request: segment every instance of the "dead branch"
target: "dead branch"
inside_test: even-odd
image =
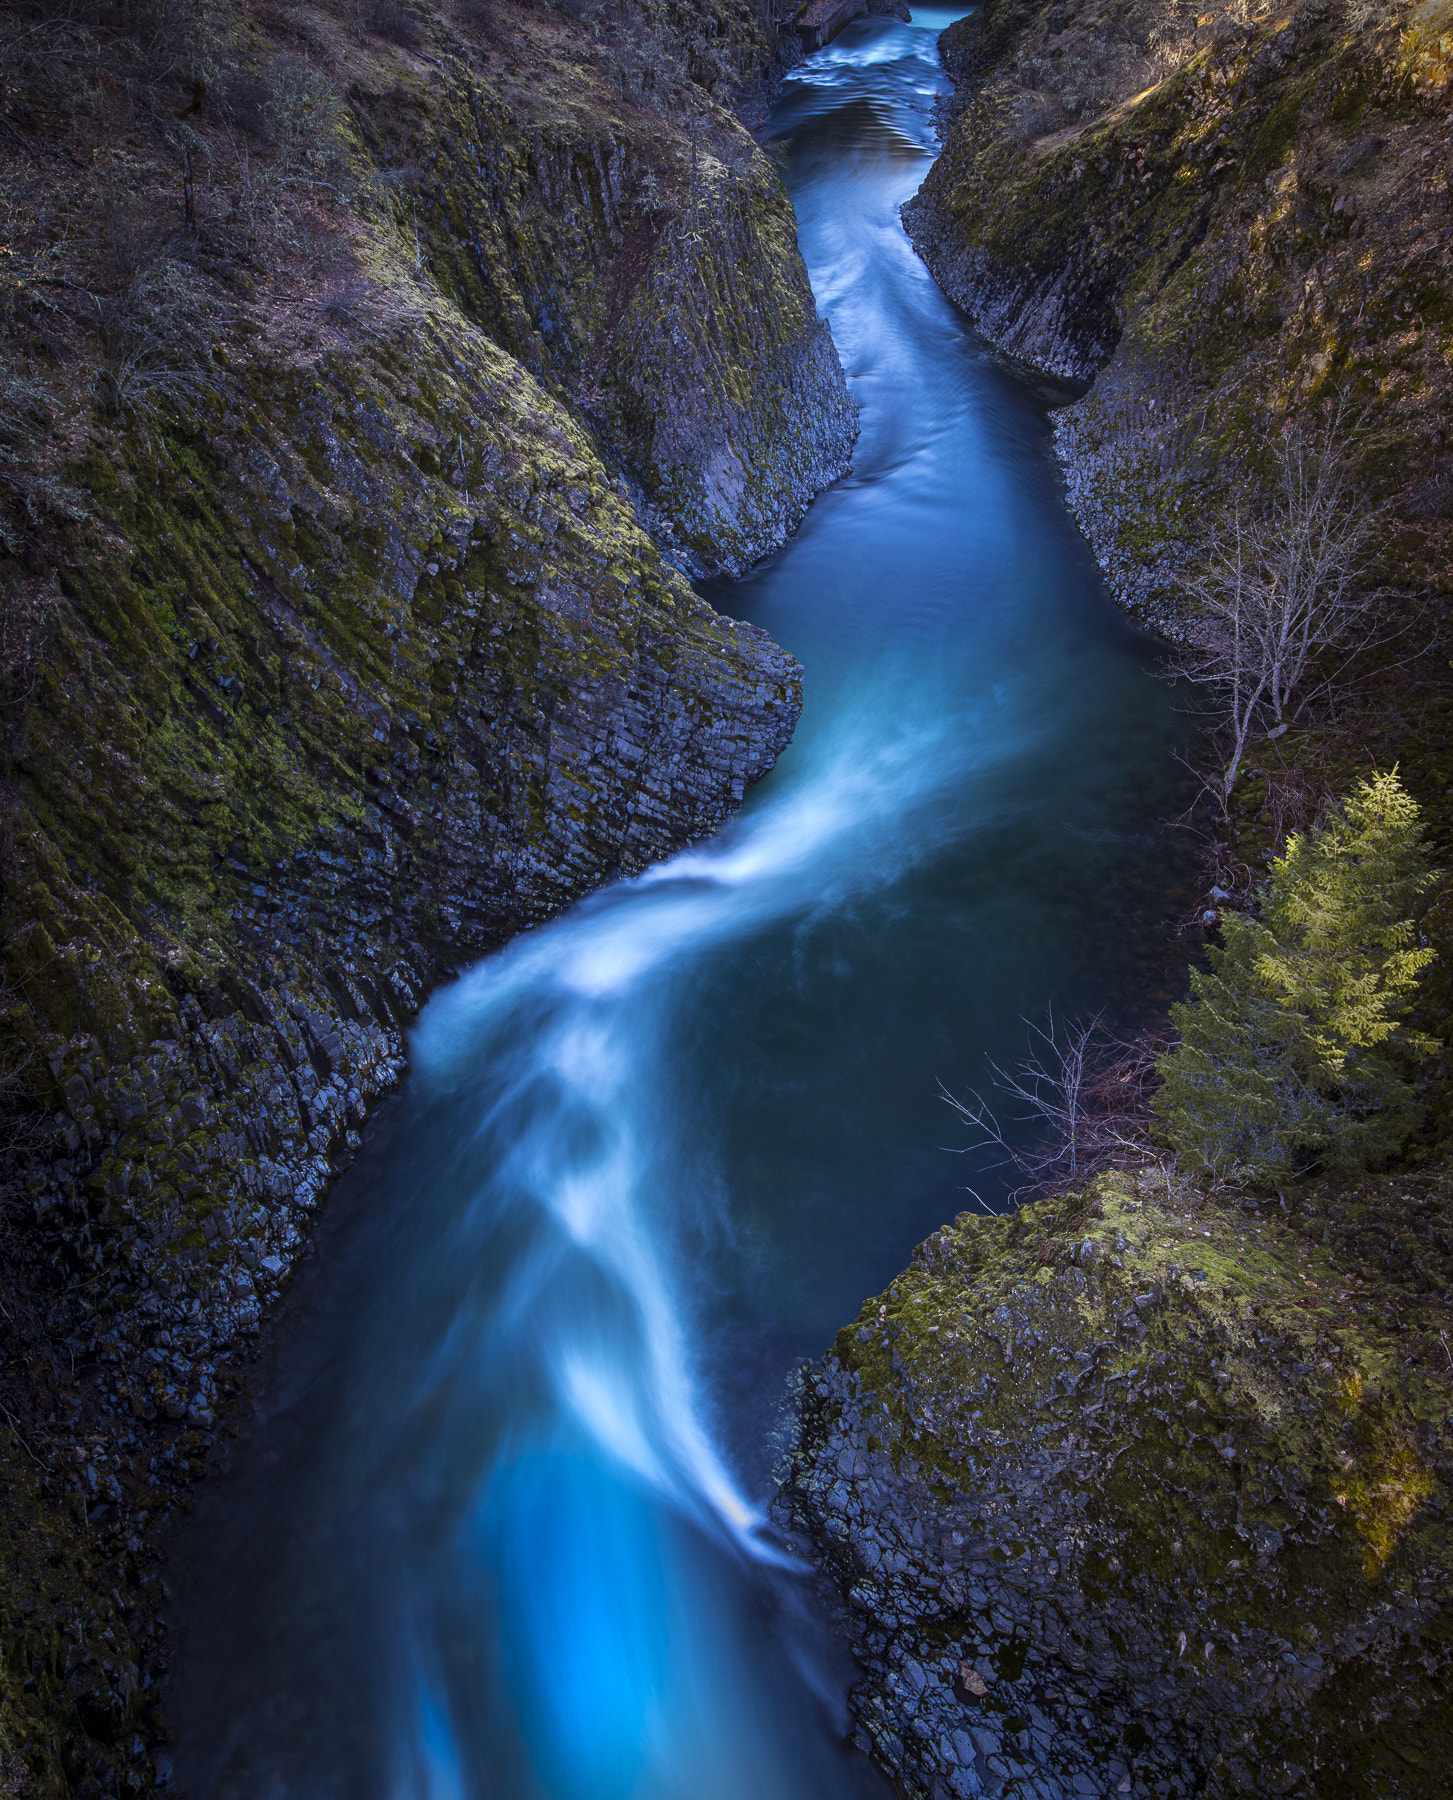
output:
[[[1315,438],[1290,430],[1275,449],[1276,482],[1268,503],[1256,508],[1234,507],[1229,523],[1202,546],[1198,565],[1181,582],[1198,609],[1187,643],[1166,664],[1168,676],[1189,678],[1211,692],[1220,727],[1229,739],[1229,754],[1219,780],[1222,794],[1229,794],[1255,732],[1276,740],[1311,709],[1336,703],[1354,678],[1354,667],[1369,651],[1406,634],[1410,624],[1387,622],[1377,593],[1360,584],[1380,510],[1363,503],[1354,488],[1343,400],[1326,429]]]
[[[1100,1015],[1059,1024],[1050,1010],[1047,1028],[1025,1020],[1029,1054],[1009,1070],[987,1058],[995,1088],[1025,1110],[1013,1114],[1013,1122],[1039,1127],[1029,1145],[1013,1141],[992,1105],[975,1089],[961,1100],[940,1084],[941,1096],[979,1135],[975,1142],[954,1150],[961,1155],[997,1149],[1003,1157],[990,1168],[1012,1167],[1022,1179],[1009,1196],[1014,1202],[1064,1186],[1075,1186],[1099,1171],[1145,1154],[1150,1094],[1156,1084],[1156,1047],[1146,1041],[1126,1042],[1109,1034]]]

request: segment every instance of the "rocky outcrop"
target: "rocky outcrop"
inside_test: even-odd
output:
[[[964,1215],[922,1245],[912,1267],[848,1327],[809,1384],[801,1444],[779,1505],[784,1522],[807,1536],[847,1600],[864,1680],[853,1696],[859,1740],[908,1795],[1006,1795],[1441,1795],[1452,1741],[1441,1695],[1453,1653],[1453,1556],[1447,1530],[1453,1499],[1453,1372],[1442,1352],[1453,1194],[1447,1174],[1306,1194],[1289,1220],[1278,1203],[1227,1208],[1149,1169],[999,1220]]]
[[[907,0],[809,0],[794,17],[793,26],[804,52],[810,53],[822,48],[856,19],[869,15],[895,17],[907,22],[911,16]]]
[[[1443,419],[1452,396],[1444,343],[1453,254],[1443,122],[1452,68],[1446,6],[1311,4],[1254,13],[995,3],[944,34],[944,55],[960,91],[946,118],[944,151],[903,218],[927,265],[991,343],[1030,368],[1095,386],[1056,420],[1072,506],[1120,602],[1147,624],[1174,634],[1182,601],[1175,577],[1185,555],[1265,471],[1268,442],[1287,427],[1312,428],[1337,404],[1371,501],[1395,518],[1370,577],[1390,589],[1446,593],[1453,582]]]
[[[67,1344],[80,1365],[68,1392],[88,1449],[74,1472],[91,1507],[143,1506],[157,1479],[204,1453],[220,1403],[218,1361],[256,1327],[306,1243],[311,1216],[376,1100],[404,1067],[403,1028],[432,981],[611,876],[637,869],[720,824],[789,739],[800,701],[800,670],[759,631],[714,616],[643,534],[576,422],[486,337],[425,301],[387,337],[260,389],[255,407],[226,412],[174,455],[96,481],[120,540],[113,553],[62,574],[52,642],[14,748],[8,821],[13,848],[5,905],[8,966],[24,1005],[11,1010],[60,1154],[36,1137],[28,1181],[29,1241],[11,1247],[49,1342]]]
[[[583,130],[577,117],[552,111],[526,122],[463,73],[424,89],[403,133],[375,125],[379,147],[421,169],[421,220],[434,276],[463,312],[580,411],[642,506],[642,516],[681,567],[694,576],[737,576],[785,541],[815,496],[847,469],[858,421],[827,325],[818,315],[796,240],[796,222],[778,175],[737,120],[701,95],[687,129],[624,116]],[[396,119],[398,101],[390,95],[374,104]]]
[[[401,1029],[431,980],[600,883],[713,831],[788,741],[801,672],[758,631],[715,618],[673,567],[736,572],[783,540],[816,491],[844,467],[856,425],[839,364],[810,294],[781,182],[733,119],[699,94],[700,140],[621,100],[583,122],[579,102],[599,79],[590,64],[512,93],[442,20],[437,44],[400,25],[398,55],[342,45],[351,112],[298,59],[265,60],[257,109],[276,138],[285,95],[312,150],[283,181],[356,191],[348,220],[297,216],[271,249],[297,270],[259,289],[221,219],[167,249],[152,237],[124,302],[193,359],[169,380],[190,402],[158,413],[143,385],[69,455],[66,478],[87,509],[81,530],[29,552],[47,576],[45,636],[12,719],[5,910],[11,1039],[64,1154],[32,1173],[33,1207],[79,1259],[91,1350],[166,1319],[198,1353],[255,1322],[297,1250],[336,1159],[402,1065]],[[554,56],[576,41],[568,19],[524,16],[516,51]],[[204,1426],[214,1410],[201,1374],[156,1404]],[[170,300],[179,291],[217,339],[201,371]],[[256,183],[246,162],[236,204],[255,205]]]
[[[865,16],[868,12],[867,0],[809,0],[794,22],[805,52],[812,52],[820,49],[856,18]]]
[[[786,743],[797,715],[800,672],[761,632],[718,619],[659,557],[574,422],[500,350],[442,310],[422,303],[394,337],[280,383],[194,438],[182,468],[160,464],[107,496],[126,550],[65,574],[54,643],[13,757],[15,860],[7,896],[10,962],[69,1156],[33,1193],[38,1213],[71,1217],[97,1268],[73,1286],[103,1344],[132,1316],[169,1321],[199,1351],[250,1324],[286,1270],[340,1150],[402,1065],[401,1028],[431,981],[612,875],[637,869],[719,825]],[[212,1411],[205,1392],[165,1400],[205,1425]]]
[[[641,484],[648,518],[690,571],[738,576],[784,541],[801,521],[812,498],[847,468],[858,425],[828,328],[818,316],[796,245],[796,222],[776,174],[756,148],[735,166],[707,153],[698,157],[695,197],[658,244],[604,350],[599,402],[605,442],[615,444]]]

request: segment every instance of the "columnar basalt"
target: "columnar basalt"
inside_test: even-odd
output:
[[[70,1155],[35,1195],[40,1211],[84,1219],[80,1237],[105,1254],[78,1286],[102,1326],[140,1285],[147,1314],[184,1321],[199,1350],[250,1321],[289,1263],[337,1152],[402,1065],[401,1027],[432,980],[616,873],[628,873],[716,827],[787,743],[798,706],[799,670],[757,630],[718,619],[658,555],[573,421],[501,351],[442,310],[423,307],[400,338],[271,388],[255,412],[228,412],[173,460],[110,495],[127,549],[68,575],[55,646],[17,745],[10,948]],[[137,1269],[137,1232],[155,1253]]]
[[[1452,67],[1446,5],[1309,5],[1215,12],[996,4],[944,34],[945,58],[959,85],[940,158],[903,217],[932,272],[991,343],[1032,369],[1093,388],[1056,418],[1071,503],[1119,600],[1149,625],[1175,633],[1180,605],[1176,576],[1185,551],[1235,499],[1276,433],[1344,407],[1343,428],[1358,427],[1359,477],[1390,518],[1373,578],[1391,588],[1446,594],[1450,583],[1445,417],[1450,395],[1447,300],[1453,256],[1444,119]]]
[[[830,336],[814,307],[778,176],[692,70],[728,98],[781,60],[772,27],[729,0],[674,19],[659,5],[605,39],[568,10],[476,7],[72,9],[44,42],[0,7],[0,57],[26,129],[9,139],[15,247],[0,390],[0,681],[5,682],[4,1080],[14,1108],[5,1238],[6,1422],[0,1460],[16,1562],[0,1589],[0,1774],[57,1797],[148,1788],[162,1652],[148,1551],[153,1526],[206,1456],[256,1331],[304,1248],[319,1200],[406,1060],[406,1027],[431,985],[587,892],[715,831],[788,744],[801,702],[801,669],[759,630],[715,615],[683,574],[737,572],[781,543],[817,492],[845,469],[857,424]]]
[[[702,97],[699,116],[682,131],[651,117],[583,130],[576,117],[545,116],[527,137],[516,114],[463,78],[425,90],[401,120],[394,95],[377,104],[379,153],[423,165],[422,216],[434,276],[460,309],[579,410],[627,480],[652,530],[683,569],[696,576],[735,576],[786,541],[816,494],[847,469],[858,424],[829,330],[818,315],[796,241],[794,217],[778,176],[736,119]]]
[[[1306,1194],[1288,1225],[1280,1207],[1231,1209],[1150,1168],[997,1220],[965,1214],[922,1245],[910,1269],[864,1308],[808,1383],[800,1448],[779,1505],[784,1524],[806,1535],[846,1599],[864,1679],[854,1696],[859,1741],[910,1795],[1419,1795],[1441,1794],[1450,1746],[1441,1694],[1450,1659],[1453,1370],[1438,1355],[1450,1201],[1447,1174]]]

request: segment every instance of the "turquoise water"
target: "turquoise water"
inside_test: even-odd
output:
[[[259,1417],[182,1545],[187,1650],[174,1704],[178,1782],[198,1799],[800,1800],[886,1791],[845,1739],[850,1668],[793,1553],[764,1522],[786,1378],[903,1265],[914,1243],[998,1179],[969,1168],[937,1088],[983,1084],[985,1054],[1013,1059],[1028,1016],[1106,1008],[1130,1020],[1173,981],[1171,863],[1162,838],[1180,722],[1144,643],[1112,612],[1061,502],[1043,408],[986,355],[915,259],[895,214],[931,160],[936,34],[951,15],[920,12],[914,22],[861,20],[790,79],[768,129],[797,204],[804,254],[863,411],[853,474],[820,499],[790,546],[715,603],[765,626],[805,663],[807,701],[796,741],[729,831],[523,937],[432,999],[415,1032],[410,1080],[331,1201],[317,1256],[302,1272],[277,1331]]]

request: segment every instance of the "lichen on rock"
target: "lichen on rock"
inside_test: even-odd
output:
[[[1294,1206],[1207,1196],[1154,1166],[995,1219],[965,1214],[921,1245],[911,1268],[865,1307],[809,1382],[799,1451],[778,1507],[785,1523],[807,1536],[844,1593],[865,1678],[853,1697],[861,1741],[907,1793],[1438,1795],[1450,1747],[1441,1695],[1453,1650],[1447,1607],[1453,1596],[1453,1362],[1445,1355],[1453,1191],[1447,1171],[1309,1188]]]

